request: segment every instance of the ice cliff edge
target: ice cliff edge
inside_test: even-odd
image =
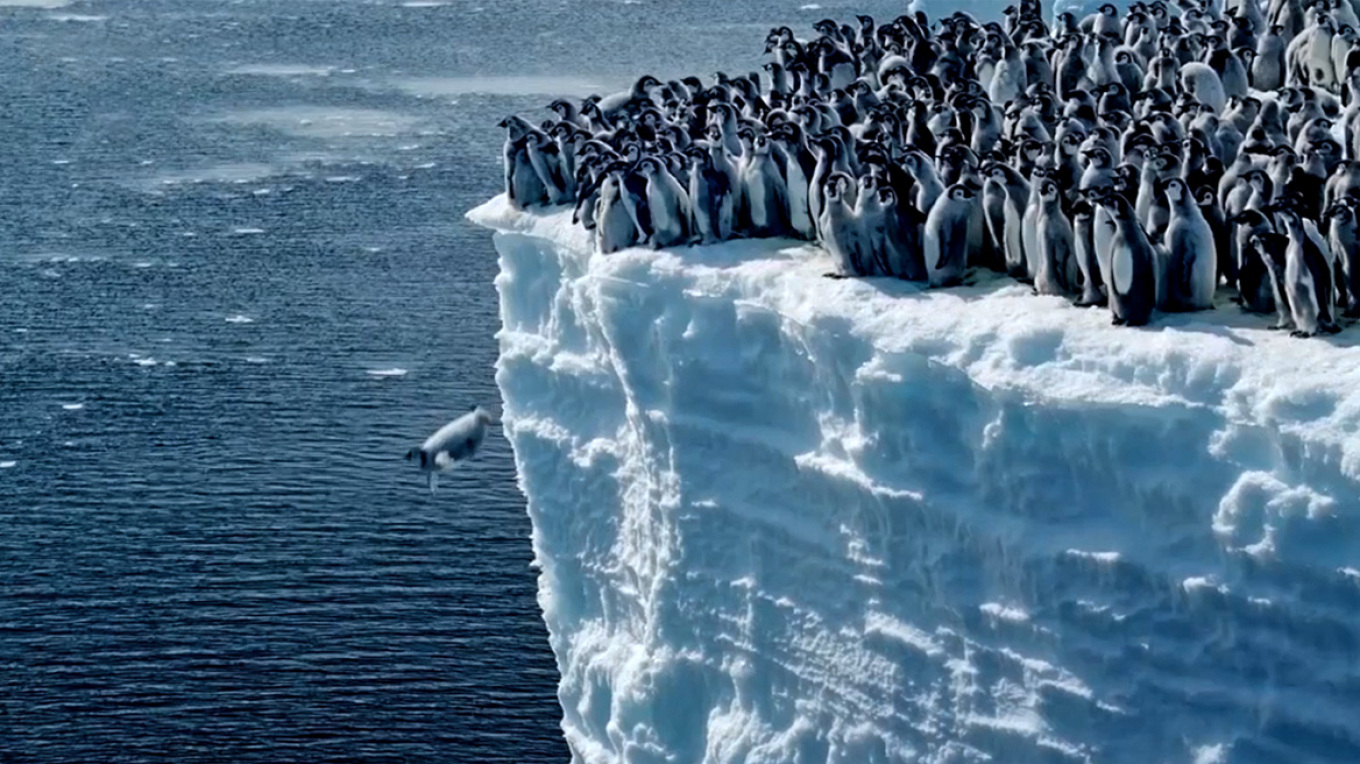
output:
[[[563,727],[575,760],[583,762],[1003,762],[1360,762],[1360,347],[1352,333],[1304,342],[1264,329],[1265,320],[1231,312],[1167,317],[1139,330],[1110,328],[1108,311],[1079,309],[1006,280],[931,292],[891,279],[829,281],[827,255],[795,242],[762,239],[675,251],[631,250],[599,257],[568,212],[520,214],[498,197],[468,214],[495,232],[502,326],[497,374],[540,569],[539,597],[562,676]]]

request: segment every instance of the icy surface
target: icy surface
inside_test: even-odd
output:
[[[541,603],[562,676],[563,729],[580,762],[835,762],[1360,762],[1360,327],[1331,339],[1294,340],[1233,309],[1160,319],[1145,330],[1111,328],[1106,310],[1082,310],[1004,280],[932,293],[889,279],[829,281],[827,255],[786,241],[747,241],[687,250],[590,256],[589,238],[563,212],[521,216],[497,198],[469,215],[496,231],[503,326],[497,379],[534,530]]]

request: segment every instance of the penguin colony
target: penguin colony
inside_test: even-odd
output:
[[[943,288],[961,283],[973,267],[996,270],[1081,306],[1107,306],[1116,325],[1145,325],[1156,312],[1211,310],[1218,287],[1227,286],[1245,311],[1278,315],[1273,327],[1304,336],[1338,332],[1340,318],[1360,315],[1360,0],[1242,0],[1133,3],[1122,17],[1110,3],[1082,19],[1066,12],[1047,25],[1039,0],[1020,0],[998,24],[957,12],[933,26],[920,11],[880,26],[864,15],[855,26],[819,21],[815,39],[798,39],[787,26],[770,31],[765,43],[768,87],[759,73],[733,77],[720,72],[709,87],[696,77],[666,82],[644,75],[625,93],[550,104],[557,117],[537,127],[515,115],[503,121],[506,195],[515,208],[574,204],[574,221],[591,230],[602,254],[637,245],[661,248],[747,237],[789,237],[818,242],[834,257],[838,277],[891,276]],[[1337,122],[1344,128],[1344,144],[1332,136]]]

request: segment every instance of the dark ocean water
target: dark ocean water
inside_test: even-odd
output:
[[[462,221],[462,212],[499,190],[499,118],[540,105],[552,94],[614,89],[644,69],[668,76],[754,69],[765,30],[779,21],[807,27],[825,14],[899,13],[897,4],[700,3],[279,0],[115,0],[73,3],[0,1],[0,762],[566,761],[555,691],[557,674],[536,601],[530,532],[508,445],[497,430],[474,465],[445,478],[433,497],[401,454],[472,403],[495,404],[496,258],[487,233]]]

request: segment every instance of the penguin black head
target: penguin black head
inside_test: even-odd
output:
[[[957,201],[966,201],[972,199],[975,193],[972,188],[965,184],[961,183],[957,183],[949,187],[949,199]]]

